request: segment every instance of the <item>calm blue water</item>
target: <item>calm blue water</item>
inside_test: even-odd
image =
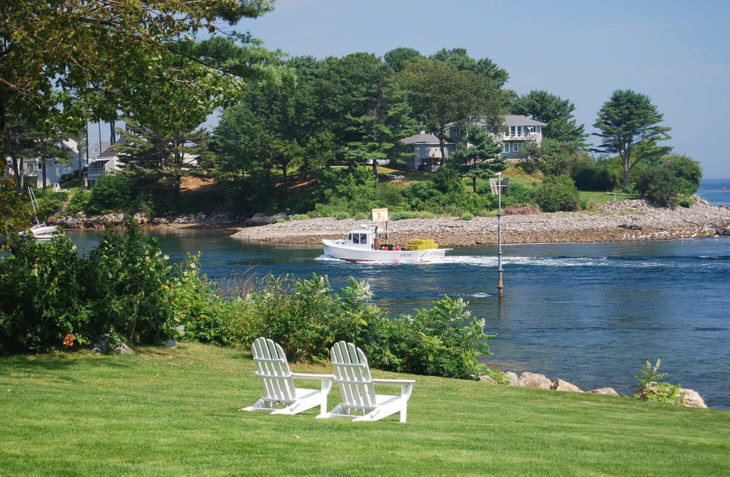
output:
[[[715,205],[730,205],[730,179],[703,179],[700,188],[697,193],[706,200]],[[722,191],[723,187],[725,187],[726,191]]]
[[[499,335],[492,343],[493,356],[486,359],[488,365],[518,372],[528,370],[571,381],[584,389],[612,386],[622,393],[631,392],[635,376],[646,360],[662,359],[662,370],[670,373],[668,380],[699,391],[711,407],[730,409],[730,312],[730,238],[636,243],[517,245],[505,247],[505,298],[501,305],[496,295],[496,247],[454,249],[444,263],[425,265],[372,265],[323,260],[320,248],[248,245],[228,238],[225,231],[198,230],[156,233],[163,249],[174,260],[182,260],[187,252],[202,251],[201,268],[212,278],[224,284],[237,277],[290,274],[308,278],[314,273],[328,276],[337,290],[351,277],[370,282],[377,303],[389,310],[391,315],[409,312],[445,295],[466,298],[474,315],[485,318],[487,332]],[[101,234],[94,232],[68,232],[72,239],[84,250],[94,246]]]

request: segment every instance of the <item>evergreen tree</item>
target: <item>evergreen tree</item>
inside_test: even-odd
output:
[[[658,141],[663,141],[671,137],[667,134],[671,128],[660,125],[663,117],[647,96],[630,90],[616,90],[599,111],[595,126],[601,132],[593,134],[603,139],[596,151],[607,153],[618,153],[622,159],[624,175],[623,181],[624,188],[628,189],[631,169],[640,161],[654,157],[662,157],[671,151],[671,147],[658,145]]]

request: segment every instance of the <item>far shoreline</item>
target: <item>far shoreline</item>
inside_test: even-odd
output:
[[[672,209],[655,207],[642,200],[607,202],[596,211],[541,213],[526,215],[503,215],[502,220],[502,240],[504,245],[531,244],[610,243],[636,241],[680,240],[717,237],[730,234],[730,206],[712,206],[698,197],[692,207]],[[198,214],[168,218],[150,218],[137,213],[134,217],[145,230],[220,230],[245,243],[280,245],[321,245],[321,240],[341,238],[349,231],[373,223],[369,220],[318,218],[292,220],[282,214],[275,216],[257,216],[242,223],[231,219],[227,214]],[[497,244],[497,217],[474,217],[470,220],[454,217],[405,219],[388,222],[389,241],[397,245],[404,245],[412,238],[432,238],[441,247],[478,247]],[[97,217],[61,217],[48,221],[68,230],[103,230],[108,224],[122,229],[128,216],[124,214],[109,214]]]

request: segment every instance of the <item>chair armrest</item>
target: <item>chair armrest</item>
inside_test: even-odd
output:
[[[334,380],[334,375],[328,374],[315,374],[295,373],[291,373],[292,377],[296,379],[314,380],[329,381]]]
[[[395,385],[408,384],[412,384],[416,382],[415,380],[407,379],[372,379],[373,384],[390,384]]]

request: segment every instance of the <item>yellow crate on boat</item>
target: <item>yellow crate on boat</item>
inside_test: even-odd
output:
[[[431,239],[411,239],[406,246],[407,251],[423,250],[430,249],[435,249],[439,246]]]

